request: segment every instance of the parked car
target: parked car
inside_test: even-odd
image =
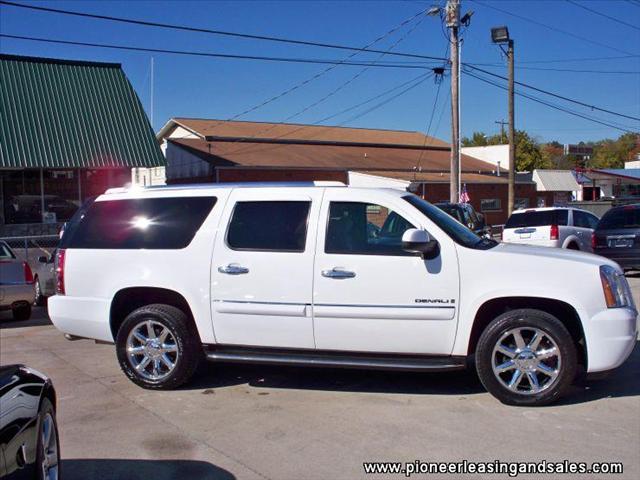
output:
[[[60,445],[56,417],[56,392],[49,378],[33,369],[22,365],[0,366],[0,478],[7,480],[56,480],[61,478]]]
[[[6,242],[0,240],[0,310],[11,310],[13,315],[14,320],[28,320],[31,315],[31,306],[35,298],[34,279],[32,270],[27,262],[18,260],[15,254]]]
[[[49,299],[49,313],[54,325],[71,339],[86,338],[115,343],[118,361],[127,378],[147,389],[172,389],[190,380],[201,360],[402,370],[441,371],[464,369],[473,359],[483,385],[502,402],[518,405],[542,405],[556,400],[573,381],[579,363],[590,373],[614,369],[624,362],[637,342],[636,310],[626,279],[617,264],[600,256],[497,242],[480,237],[436,207],[414,195],[389,189],[314,186],[294,184],[176,186],[112,191],[99,197],[79,220],[70,223],[61,240],[56,258],[57,294]],[[375,218],[375,224],[405,225],[401,236],[390,226],[391,235],[374,234],[369,225]],[[566,279],[580,278],[579,286]]]
[[[592,236],[592,244],[594,252],[616,262],[625,270],[640,269],[640,204],[635,204],[610,208],[599,222]]]
[[[588,211],[572,208],[547,207],[543,208],[527,209],[514,211],[505,224],[502,236],[504,242],[536,245],[550,247],[555,247],[592,252],[591,241],[591,236],[599,220],[597,216]]]
[[[38,257],[38,261],[33,270],[34,279],[35,295],[34,303],[37,305],[43,305],[47,298],[55,294],[55,250],[53,254],[49,254]]]
[[[476,212],[472,205],[463,203],[457,203],[442,202],[433,204],[470,229],[479,236],[490,238],[492,234],[490,226],[487,226],[484,216],[480,213]]]

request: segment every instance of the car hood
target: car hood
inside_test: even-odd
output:
[[[499,254],[521,256],[531,256],[558,261],[563,261],[574,262],[593,265],[598,267],[602,265],[609,265],[619,270],[621,268],[614,262],[601,256],[590,253],[560,248],[505,243],[500,243],[490,251]]]

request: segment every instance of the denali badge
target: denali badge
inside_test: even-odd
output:
[[[456,299],[415,299],[415,303],[426,303],[445,304],[454,304]]]

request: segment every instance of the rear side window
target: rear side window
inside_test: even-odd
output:
[[[555,225],[568,225],[568,210],[563,209],[561,210],[554,210],[534,211],[519,213],[514,213],[507,221],[504,228],[508,229],[513,228],[533,227]]]
[[[15,257],[9,247],[4,242],[0,242],[0,259],[14,259]]]
[[[227,240],[229,247],[235,250],[304,252],[305,248],[310,201],[245,201],[236,203],[228,229]]]
[[[213,197],[175,197],[173,198],[151,198],[102,201],[91,204],[73,227],[72,231],[66,231],[61,241],[60,248],[102,249],[181,249],[188,246],[215,204],[217,199]]]
[[[595,229],[598,222],[598,218],[591,214],[582,211],[574,210],[573,213],[573,220],[574,226],[581,228]]]
[[[598,225],[598,229],[632,228],[640,228],[640,208],[634,207],[621,207],[623,208],[609,210],[600,221]]]

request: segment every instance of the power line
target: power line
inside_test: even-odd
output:
[[[602,74],[631,75],[640,75],[640,71],[630,71],[608,70],[600,70],[578,69],[552,68],[542,67],[515,66],[516,69],[523,70],[546,71],[579,73]],[[472,65],[476,66],[480,65],[487,66],[505,66],[500,63],[469,63],[466,65]]]
[[[330,63],[330,67],[314,75],[273,97],[232,117],[228,121],[236,119],[271,103],[315,80],[339,65],[350,65],[348,60],[336,61],[309,59],[258,56],[186,51],[124,46],[125,45],[102,44],[51,39],[5,34],[0,34],[0,38],[9,38],[30,41],[49,43],[133,51],[137,51],[217,58],[257,60],[269,61],[303,63]],[[596,110],[634,120],[640,120],[640,118],[618,113],[544,90],[524,83],[515,81],[520,85],[554,97]],[[474,64],[462,63],[465,66],[502,79],[507,78],[478,67]],[[407,65],[382,64],[388,68],[427,68]],[[370,63],[356,63],[355,66],[382,67],[374,61]]]
[[[565,30],[560,29],[532,19],[528,17],[514,13],[492,5],[476,0],[469,0],[477,4],[503,13],[528,22],[559,33],[570,36],[576,39],[615,51],[629,55],[637,55],[613,46],[596,41],[586,37],[581,36]]]
[[[552,92],[518,81],[513,82],[519,85],[550,96],[588,108],[592,110],[596,110],[613,115],[633,120],[640,121],[640,117],[635,117],[613,111],[599,107]],[[503,76],[469,64],[465,64],[466,67],[476,70],[491,76],[505,80],[509,80]]]
[[[428,66],[416,65],[387,63],[379,64],[375,61],[365,62],[367,61],[357,62],[342,60],[297,58],[289,57],[276,57],[252,55],[228,54],[213,52],[203,52],[154,48],[146,47],[96,43],[75,41],[17,35],[0,33],[0,37],[9,38],[19,40],[68,45],[134,51],[153,53],[158,53],[215,58],[265,61],[295,63],[320,64],[355,66],[363,66],[381,68],[419,69],[426,70]]]
[[[437,104],[442,83],[442,79],[439,80],[437,89],[427,128],[426,129],[425,137],[423,143],[423,148],[420,152],[418,159],[416,163],[416,172],[420,169],[425,147],[430,138],[429,135],[434,117],[437,108]],[[414,174],[414,180],[415,178],[415,172]]]
[[[366,66],[354,75],[342,83],[337,87],[316,101],[311,103],[284,119],[281,123],[286,123],[329,99],[364,74],[371,66]],[[399,38],[388,48],[386,52],[380,54],[374,61],[374,63],[378,61],[405,39],[419,26],[426,17],[421,17],[405,34]],[[252,138],[276,128],[277,123],[267,128],[257,132],[250,138]],[[407,20],[399,26],[390,31],[387,35],[396,30],[407,23]],[[238,141],[247,140],[243,138]],[[329,69],[336,68],[334,67],[329,67]],[[354,52],[351,56],[356,55]],[[414,20],[415,16],[411,20]]]
[[[85,13],[85,12],[72,11],[33,5],[27,5],[10,1],[0,0],[0,5],[33,10],[51,13],[75,16],[136,25],[143,26],[209,34],[239,38],[268,41],[297,45],[336,49],[370,53],[383,53],[383,50],[369,49],[369,46],[376,42],[364,47],[357,47],[326,43],[276,37],[218,30],[181,25],[171,24],[103,15]],[[407,53],[395,52],[390,54],[395,56],[410,57],[443,61],[445,59],[441,58]],[[409,21],[425,13],[425,10],[422,10],[409,19]]]
[[[590,8],[572,0],[564,0],[577,7],[592,13],[599,16],[603,17],[618,23],[629,27],[640,31],[640,27],[636,25],[631,24],[616,18]]]
[[[623,55],[617,56],[595,57],[569,58],[549,60],[538,60],[520,61],[517,63],[524,64],[537,64],[556,63],[579,62],[591,61],[612,60],[626,59],[635,58],[639,58],[640,54],[636,55]],[[495,65],[502,65],[495,63],[483,63],[471,62],[477,65],[484,65],[488,66]],[[412,63],[418,63],[417,61]]]
[[[624,126],[619,126],[591,117],[582,114],[566,108],[548,102],[533,96],[520,92],[516,91],[515,94],[522,97],[563,112],[583,119],[609,127],[615,129],[629,133],[634,133],[634,131]],[[507,87],[498,83],[485,78],[468,71],[464,71],[465,74],[484,82],[507,91]]]

